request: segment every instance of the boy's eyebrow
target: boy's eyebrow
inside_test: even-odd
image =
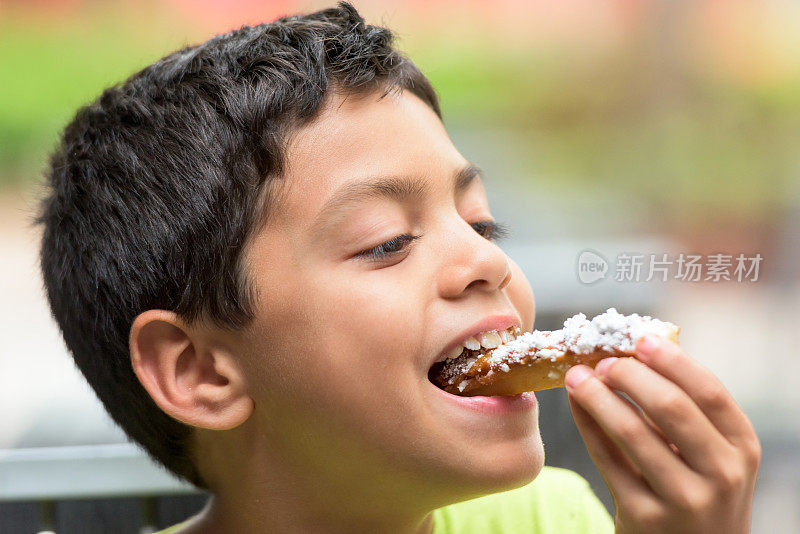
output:
[[[361,181],[351,182],[341,187],[323,206],[312,225],[312,233],[318,234],[337,213],[344,211],[351,206],[372,199],[389,199],[396,200],[421,199],[429,194],[429,182],[418,178],[407,176],[380,176]],[[457,170],[452,177],[452,185],[454,194],[459,194],[467,189],[477,176],[483,178],[482,170],[471,162]]]

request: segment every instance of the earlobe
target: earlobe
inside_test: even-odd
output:
[[[212,343],[196,328],[189,327],[174,312],[163,310],[149,310],[136,317],[130,332],[130,350],[132,366],[140,382],[161,409],[174,418],[192,426],[217,430],[231,429],[243,423],[253,410],[253,401],[246,393],[243,379],[232,355]]]

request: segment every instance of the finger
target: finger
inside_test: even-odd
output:
[[[657,336],[648,335],[638,340],[636,346],[636,357],[686,392],[723,436],[735,445],[748,444],[755,438],[755,431],[749,420],[730,394],[715,375],[686,354],[678,345],[671,341]]]
[[[655,493],[666,499],[673,499],[675,492],[688,482],[693,482],[699,480],[699,475],[691,471],[687,465],[676,456],[634,407],[606,386],[602,381],[595,377],[592,369],[583,365],[571,367],[565,378],[565,384],[570,395],[589,415],[621,450],[638,468],[649,485]]]
[[[633,403],[632,399],[624,393],[617,391],[616,393],[629,402],[637,409],[639,413],[643,418],[651,427],[656,434],[661,438],[663,442],[667,445],[677,454],[679,454],[678,449],[656,425],[653,421],[640,407]]]
[[[637,494],[654,496],[652,491],[647,484],[638,468],[603,431],[600,427],[591,417],[572,397],[568,395],[569,404],[577,427],[585,443],[589,454],[599,471],[614,498],[615,502],[619,502],[619,496],[630,496]]]
[[[600,362],[595,369],[595,374],[607,385],[628,395],[645,413],[667,443],[674,443],[680,451],[681,456],[692,469],[700,473],[713,474],[718,472],[721,464],[736,461],[735,449],[710,421],[685,391],[640,361],[632,358],[609,358]]]
[[[640,413],[644,419],[659,436],[666,445],[668,445],[673,452],[681,457],[682,460],[685,460],[676,445],[670,441],[668,437],[659,429],[648,415],[640,409]]]

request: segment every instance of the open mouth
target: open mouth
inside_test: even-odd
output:
[[[428,371],[428,379],[440,389],[444,389],[451,381],[471,366],[479,358],[491,352],[500,345],[511,341],[521,334],[521,330],[516,325],[501,331],[492,330],[475,335],[463,341],[460,348],[456,347],[445,360],[434,363]]]

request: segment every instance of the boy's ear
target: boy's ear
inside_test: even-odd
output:
[[[229,352],[208,342],[206,337],[184,323],[174,312],[163,310],[147,310],[135,318],[130,333],[130,350],[133,369],[142,385],[160,408],[174,418],[192,426],[217,430],[231,429],[243,423],[253,411],[254,403],[247,393],[240,367]]]

